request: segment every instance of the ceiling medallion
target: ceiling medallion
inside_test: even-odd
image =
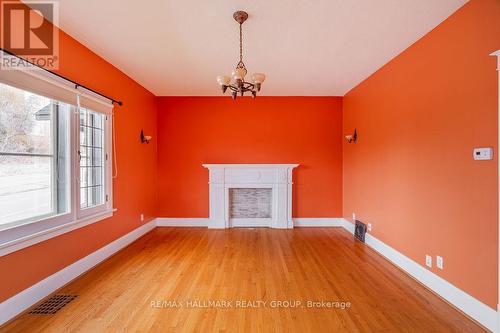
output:
[[[229,88],[232,98],[236,99],[238,92],[242,97],[247,92],[251,93],[254,99],[261,88],[261,86],[266,77],[264,73],[254,73],[251,77],[251,82],[244,81],[247,73],[247,70],[243,61],[242,24],[248,19],[248,14],[243,11],[238,11],[233,14],[233,18],[239,23],[239,34],[240,39],[239,50],[240,54],[238,63],[230,76],[225,75],[217,76],[217,81],[221,87],[224,94]]]

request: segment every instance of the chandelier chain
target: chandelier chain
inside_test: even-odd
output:
[[[243,40],[242,42],[243,36],[242,30],[242,26],[241,22],[239,26],[240,40],[240,63],[243,64]]]
[[[243,61],[243,34],[242,23],[239,23],[239,46],[239,61],[236,67],[237,69],[241,69],[244,70],[245,74],[247,73],[246,67]]]
[[[245,77],[248,72],[243,61],[243,23],[248,19],[248,14],[243,11],[237,11],[233,14],[233,18],[239,23],[239,61],[234,70],[232,71],[231,76],[222,75],[217,77],[217,81],[221,87],[223,93],[230,91],[232,98],[235,99],[239,96],[244,96],[245,93],[251,93],[252,97],[255,98],[260,90],[261,89],[261,85],[265,78],[265,75],[261,73],[256,73],[252,75],[251,82],[245,81]]]

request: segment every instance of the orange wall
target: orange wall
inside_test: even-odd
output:
[[[208,170],[202,167],[201,163],[299,163],[300,167],[294,171],[293,197],[294,201],[293,217],[340,217],[342,213],[342,99],[338,97],[258,97],[255,101],[247,97],[234,101],[228,96],[216,97],[159,97],[158,114],[158,154],[159,186],[158,217],[208,217]]]
[[[115,107],[115,118],[117,157],[119,171],[118,178],[113,182],[114,194],[114,207],[118,209],[113,217],[21,250],[0,258],[0,302],[8,298],[48,276],[102,247],[141,225],[140,214],[145,213],[146,221],[155,217],[156,185],[156,142],[141,146],[139,139],[140,130],[144,128],[145,132],[156,138],[156,101],[153,95],[131,79],[66,34],[60,33],[60,73],[98,91],[123,101],[123,107]]]
[[[301,163],[294,176],[294,217],[332,217],[356,213],[359,218],[373,224],[373,235],[422,264],[425,254],[443,255],[446,269],[433,271],[492,307],[496,306],[497,252],[496,157],[494,162],[474,162],[471,157],[472,148],[478,146],[496,146],[496,82],[495,59],[487,55],[500,47],[500,2],[496,0],[473,0],[437,28],[349,93],[344,100],[344,117],[341,97],[260,97],[255,101],[248,98],[233,101],[228,97],[186,97],[156,98],[142,87],[69,36],[61,33],[60,60],[61,74],[123,101],[124,105],[115,109],[119,174],[114,183],[116,213],[113,217],[0,258],[0,276],[0,302],[96,250],[141,225],[139,215],[144,212],[147,221],[154,217],[208,217],[208,173],[201,163]],[[356,126],[361,137],[356,145],[342,145],[342,132],[349,135]],[[138,137],[141,128],[159,140],[148,145],[140,145]]]
[[[373,224],[373,235],[424,266],[425,254],[444,257],[444,270],[431,270],[495,309],[497,302],[497,246],[498,242],[497,215],[497,82],[496,59],[488,55],[500,48],[500,0],[473,0],[460,9],[447,20],[346,95],[344,99],[344,134],[350,133],[356,126],[359,134],[358,145],[344,144],[344,216],[349,218],[354,211],[357,218]],[[473,161],[472,147],[495,147],[495,161]]]

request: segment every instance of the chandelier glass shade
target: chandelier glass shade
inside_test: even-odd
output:
[[[266,76],[262,73],[255,73],[251,75],[250,82],[245,80],[247,74],[247,70],[243,61],[243,44],[242,25],[248,17],[247,13],[243,11],[238,11],[233,14],[233,18],[239,23],[240,41],[240,56],[239,61],[234,70],[232,71],[231,76],[225,75],[217,76],[217,81],[221,88],[223,93],[229,91],[234,100],[238,95],[242,96],[246,93],[251,93],[252,97],[255,98],[260,90],[263,82],[265,81]]]

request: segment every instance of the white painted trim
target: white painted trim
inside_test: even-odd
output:
[[[75,119],[72,123],[72,127],[71,132],[73,132],[75,141],[77,145],[73,146],[75,153],[75,158],[72,163],[73,171],[75,175],[72,180],[75,190],[74,194],[76,201],[73,210],[76,214],[77,219],[81,219],[111,210],[113,206],[113,172],[112,168],[113,164],[113,116],[92,109],[88,109],[89,112],[95,112],[104,116],[103,125],[102,160],[101,164],[104,163],[103,171],[104,185],[104,199],[102,203],[95,206],[82,209],[80,206],[81,198],[81,187],[80,170],[81,168],[80,159],[77,153],[81,149],[80,144],[81,140],[80,135],[80,128],[81,124],[80,111],[76,111]],[[80,110],[80,95],[78,95],[76,110]]]
[[[170,226],[185,227],[207,227],[209,218],[158,218],[149,222],[50,276],[6,300],[0,304],[0,325],[10,320],[38,302],[125,247],[156,227]],[[421,283],[491,331],[496,333],[497,319],[496,311],[450,283],[371,235],[366,234],[366,244]],[[295,218],[294,222],[296,227],[341,227],[354,234],[354,225],[344,218]]]
[[[491,52],[490,56],[497,56],[497,71],[500,71],[500,50],[497,51],[492,53]],[[500,96],[499,94],[499,98],[500,100]]]
[[[156,221],[156,226],[161,227],[208,227],[209,219],[207,218],[157,218]]]
[[[295,227],[343,227],[344,223],[342,218],[293,218],[294,226]]]
[[[156,225],[159,227],[208,227],[209,223],[209,218],[156,218]],[[342,218],[293,218],[294,227],[342,227],[344,226]]]
[[[293,228],[292,213],[292,202],[293,198],[292,191],[292,172],[299,164],[202,164],[202,166],[209,169],[209,228],[218,229],[230,228],[232,225],[229,210],[230,194],[229,192],[231,188],[272,188],[272,215],[268,222],[268,227],[282,229]]]
[[[499,218],[498,225],[499,240],[498,249],[498,288],[497,311],[497,332],[500,332],[500,213],[498,217]],[[497,58],[498,84],[498,109],[497,113],[498,123],[498,129],[500,129],[500,49],[495,52],[489,55],[498,57]],[[500,183],[497,182],[498,200],[498,207],[500,207]],[[500,149],[500,133],[497,133],[497,150]],[[497,175],[500,176],[500,163],[497,162]],[[499,177],[496,178],[499,179]]]
[[[275,169],[290,168],[294,168],[299,166],[299,164],[202,164],[202,166],[208,169],[215,169],[220,168],[218,169],[233,168],[268,168]]]
[[[14,239],[11,241],[0,244],[0,257],[4,256],[8,254],[33,245],[49,239],[94,223],[113,216],[113,213],[117,211],[117,209],[112,209],[112,210],[103,212],[77,220],[66,223],[55,227]]]
[[[41,300],[62,287],[84,273],[136,240],[156,227],[154,220],[145,224],[116,240],[59,271],[28,288],[6,300],[0,304],[0,326],[29,308]]]
[[[79,103],[80,95],[73,87],[74,101],[62,98],[63,92],[67,92],[67,81],[64,86],[58,87],[61,83],[59,78],[38,68],[30,68],[30,70],[23,69],[11,70],[6,70],[0,81],[8,79],[20,85],[12,85],[28,91],[39,92],[43,95],[70,103],[77,103],[70,106],[70,128],[69,132],[70,170],[69,182],[70,186],[70,208],[67,213],[54,216],[37,217],[37,220],[26,220],[14,222],[1,226],[0,235],[0,257],[57,236],[113,216],[113,200],[112,165],[113,161],[112,146],[112,117],[106,115],[104,152],[107,158],[102,157],[105,164],[104,173],[106,202],[98,206],[82,210],[79,205],[80,199],[80,165],[77,157],[80,141],[79,137],[80,129]],[[40,80],[34,80],[34,76],[39,77]],[[44,90],[47,94],[43,94]]]
[[[457,308],[491,331],[496,333],[497,327],[497,312],[493,309],[450,283],[434,273],[428,270],[421,265],[379,240],[368,233],[365,238],[366,244],[428,288]],[[354,233],[354,224],[343,218],[343,226],[349,233]]]

